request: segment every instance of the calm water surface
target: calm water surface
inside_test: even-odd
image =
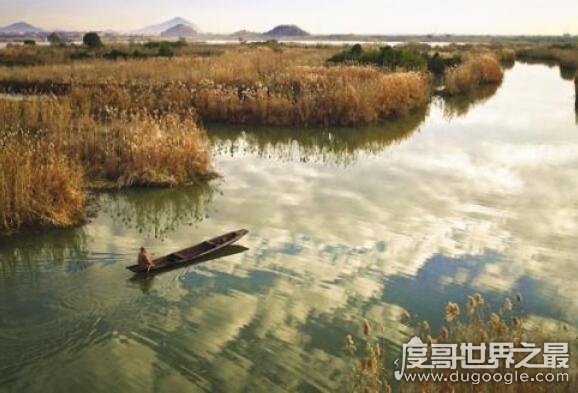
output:
[[[467,295],[477,291],[498,307],[505,296],[523,295],[523,311],[532,320],[543,322],[563,321],[578,327],[577,245],[578,226],[578,136],[572,82],[563,80],[555,67],[516,64],[499,89],[483,90],[470,100],[435,101],[429,109],[402,122],[358,130],[296,130],[209,126],[214,146],[216,167],[223,177],[207,187],[105,194],[99,197],[100,210],[92,222],[80,228],[0,240],[0,391],[5,392],[278,392],[336,391],[348,364],[341,348],[345,334],[359,335],[361,317],[385,325],[384,336],[393,348],[406,341],[411,331],[398,321],[406,311],[416,319],[429,319],[436,330],[442,321],[444,305],[451,300],[463,303]],[[158,256],[228,230],[247,227],[251,233],[241,242],[248,251],[144,280],[133,280],[124,267],[134,262],[138,246],[145,244]]]

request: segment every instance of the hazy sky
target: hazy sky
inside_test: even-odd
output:
[[[119,0],[78,1],[70,0],[0,0],[0,26],[23,20],[43,28],[131,30],[178,16],[188,19],[205,32],[227,33],[242,29],[265,31],[278,24],[286,23],[297,24],[309,32],[322,34],[331,33],[360,33],[401,34],[405,33],[546,34],[578,33],[578,0],[486,0],[482,1],[460,0],[292,0]]]

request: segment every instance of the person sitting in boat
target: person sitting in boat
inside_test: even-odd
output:
[[[142,267],[147,269],[147,271],[154,267],[154,263],[151,260],[145,248],[141,246],[138,256],[138,265]]]

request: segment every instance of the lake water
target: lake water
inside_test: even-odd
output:
[[[215,166],[222,176],[209,187],[130,191],[98,196],[99,208],[92,222],[79,228],[0,240],[0,392],[310,392],[339,390],[348,365],[342,343],[347,332],[359,336],[362,317],[384,327],[383,335],[393,349],[407,340],[412,331],[398,321],[407,311],[416,320],[428,319],[438,330],[448,301],[463,303],[468,295],[478,291],[496,308],[506,296],[522,295],[526,318],[544,323],[561,320],[578,327],[578,261],[578,142],[573,83],[562,79],[557,68],[516,63],[498,89],[485,89],[471,100],[434,101],[427,112],[417,114],[401,122],[355,130],[301,130],[208,126],[215,152]],[[143,280],[133,280],[124,266],[134,263],[138,247],[144,245],[159,256],[223,232],[246,227],[251,233],[240,242],[248,251]]]

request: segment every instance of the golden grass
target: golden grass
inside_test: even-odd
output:
[[[275,85],[269,86],[259,83],[252,85],[246,85],[241,88],[221,85],[209,82],[199,87],[194,100],[194,105],[200,117],[207,120],[228,122],[276,125],[329,125],[352,126],[379,122],[389,118],[405,116],[412,111],[426,106],[430,96],[427,78],[417,73],[405,73],[385,74],[372,67],[341,66],[332,68],[320,67],[299,67],[279,75]]]
[[[0,232],[8,232],[17,230],[22,226],[69,226],[77,223],[82,219],[86,198],[83,192],[84,181],[82,167],[57,150],[53,144],[15,135],[3,138],[0,142]]]
[[[567,392],[574,391],[576,382],[578,362],[571,356],[577,348],[575,337],[577,332],[565,323],[523,317],[520,310],[523,310],[522,298],[518,295],[518,299],[512,300],[506,297],[498,310],[492,310],[480,293],[468,297],[464,306],[449,301],[445,308],[445,324],[436,335],[432,333],[430,325],[427,321],[411,321],[410,315],[404,315],[402,323],[413,329],[413,335],[418,336],[431,348],[432,343],[452,344],[471,343],[475,345],[482,343],[501,342],[512,343],[518,347],[524,342],[535,343],[538,347],[545,342],[569,342],[570,357],[569,368],[556,370],[523,369],[531,376],[539,372],[569,372],[570,381],[553,384],[524,383],[515,381],[511,384],[501,383],[481,383],[477,385],[450,382],[449,378],[444,382],[406,382],[396,383],[397,390],[402,393],[417,392],[439,393],[446,392],[501,393]],[[386,356],[384,343],[372,332],[380,326],[371,326],[368,321],[364,321],[362,339],[355,340],[351,334],[345,337],[345,351],[352,361],[351,373],[348,375],[350,391],[368,393],[393,392],[392,374],[394,366],[388,367],[389,361],[398,358],[400,354],[396,354],[391,359]],[[495,371],[504,373],[513,371],[502,365]],[[515,358],[521,361],[526,355],[518,353]],[[534,362],[543,360],[540,354]]]
[[[157,84],[170,82],[197,83],[203,80],[210,80],[220,84],[233,82],[253,84],[257,82],[268,82],[276,79],[275,73],[285,71],[295,66],[318,66],[324,64],[326,58],[335,53],[339,49],[299,48],[289,48],[278,51],[265,47],[252,48],[240,46],[225,51],[222,55],[213,57],[179,57],[170,59],[158,58],[111,61],[99,59],[74,62],[70,64],[54,64],[25,67],[0,67],[0,80],[35,81],[68,82],[93,84],[106,82],[146,84]]]
[[[540,46],[538,47],[522,48],[517,51],[517,56],[522,59],[533,61],[542,61],[558,63],[560,66],[570,68],[578,68],[578,48],[564,48]]]
[[[36,139],[48,142],[60,151],[83,166],[89,176],[87,180],[105,180],[113,182],[120,186],[166,184],[174,185],[186,183],[211,174],[208,143],[205,132],[198,126],[194,112],[189,114],[170,114],[155,115],[143,110],[132,114],[117,111],[112,108],[102,108],[108,116],[107,120],[102,122],[90,115],[90,108],[78,108],[71,97],[61,98],[40,98],[16,100],[0,100],[0,137],[18,133],[24,144],[30,139]]]
[[[488,54],[484,54],[474,57],[469,57],[464,63],[445,72],[445,78],[446,93],[449,95],[454,95],[467,93],[479,86],[485,84],[491,84],[500,83],[503,78],[503,71],[498,61],[493,55]]]
[[[68,143],[69,154],[77,156],[86,168],[89,178],[111,182],[120,187],[135,186],[172,186],[189,183],[206,178],[212,174],[206,136],[193,119],[170,115],[157,117],[144,113],[124,119],[115,119],[90,133],[86,133],[81,140],[77,138]]]
[[[511,63],[515,62],[516,58],[516,52],[514,49],[510,48],[502,48],[498,53],[499,57],[501,61],[507,63]]]
[[[83,110],[71,106],[72,100],[68,97],[13,100],[0,100],[0,142],[2,146],[0,153],[0,232],[12,231],[22,226],[42,225],[61,226],[71,225],[81,220],[85,199],[84,186],[105,185],[109,187],[150,186],[172,186],[199,181],[212,175],[206,135],[198,126],[194,114],[188,116],[172,114],[155,115],[144,112],[129,115],[117,113],[105,122],[99,122]]]
[[[194,109],[202,120],[273,125],[359,125],[378,122],[391,117],[399,117],[426,105],[430,98],[429,84],[426,76],[416,73],[400,73],[386,74],[376,68],[348,66],[325,67],[325,59],[336,49],[302,48],[288,48],[278,51],[265,47],[249,48],[241,46],[227,51],[220,56],[208,58],[194,57],[117,61],[94,60],[63,65],[46,65],[23,68],[0,67],[0,80],[7,82],[65,83],[71,86],[70,96],[76,108],[82,108],[92,116],[101,117],[111,109],[117,112],[132,113],[144,110],[153,113],[189,113]]]
[[[29,131],[49,133],[59,133],[65,131],[72,124],[73,118],[73,111],[68,99],[50,99],[46,98],[26,99],[17,99],[0,99],[0,131],[6,133],[16,131]]]

